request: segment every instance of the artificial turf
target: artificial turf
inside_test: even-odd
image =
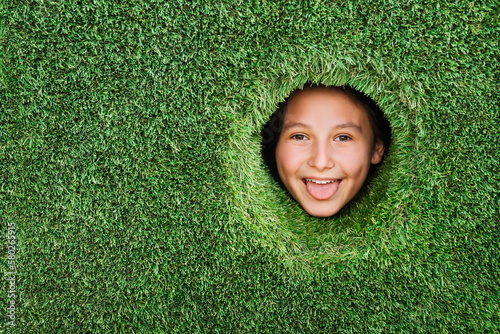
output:
[[[16,327],[7,324],[8,282],[3,282],[0,332],[199,333],[426,333],[498,332],[500,324],[499,253],[499,73],[500,7],[498,1],[129,1],[38,1],[2,2],[0,24],[0,210],[2,236],[7,236],[9,223],[16,225]],[[307,82],[352,86],[373,98],[383,110],[392,127],[392,144],[385,162],[357,199],[332,218],[322,219],[309,216],[279,188],[268,173],[260,155],[260,129],[287,95]],[[7,278],[7,238],[1,238],[2,272]]]

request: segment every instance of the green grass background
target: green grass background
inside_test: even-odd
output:
[[[7,326],[7,282],[3,280],[0,332],[199,333],[465,333],[498,332],[500,323],[499,254],[499,1],[100,1],[3,1],[0,25],[0,198],[2,273],[7,272],[7,222],[15,222],[17,239],[16,328]],[[281,100],[308,81],[333,85],[349,84],[369,95],[381,106],[392,126],[393,145],[377,176],[363,189],[363,196],[331,219],[311,218],[282,192],[267,173],[259,153],[259,131]]]

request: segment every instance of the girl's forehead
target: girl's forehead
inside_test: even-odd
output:
[[[325,89],[310,89],[305,91],[301,91],[291,97],[288,102],[287,111],[285,116],[285,120],[293,118],[324,118],[325,121],[333,121],[332,117],[346,119],[368,119],[367,113],[350,98],[344,94],[338,92]]]
[[[322,109],[334,105],[341,104],[345,106],[350,105],[357,108],[357,104],[352,100],[353,99],[342,92],[326,88],[318,87],[320,88],[309,88],[293,93],[290,97],[288,101],[288,108],[292,108],[297,107],[301,108]]]

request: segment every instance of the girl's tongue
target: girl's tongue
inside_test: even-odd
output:
[[[328,199],[333,196],[336,192],[339,186],[341,180],[337,180],[337,181],[325,184],[319,184],[309,181],[305,181],[307,190],[311,196],[318,200],[324,200]]]

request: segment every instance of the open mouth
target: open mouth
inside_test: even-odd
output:
[[[302,179],[303,182],[309,194],[314,198],[318,200],[326,200],[332,197],[336,192],[342,180],[338,179],[325,180],[309,179]]]

